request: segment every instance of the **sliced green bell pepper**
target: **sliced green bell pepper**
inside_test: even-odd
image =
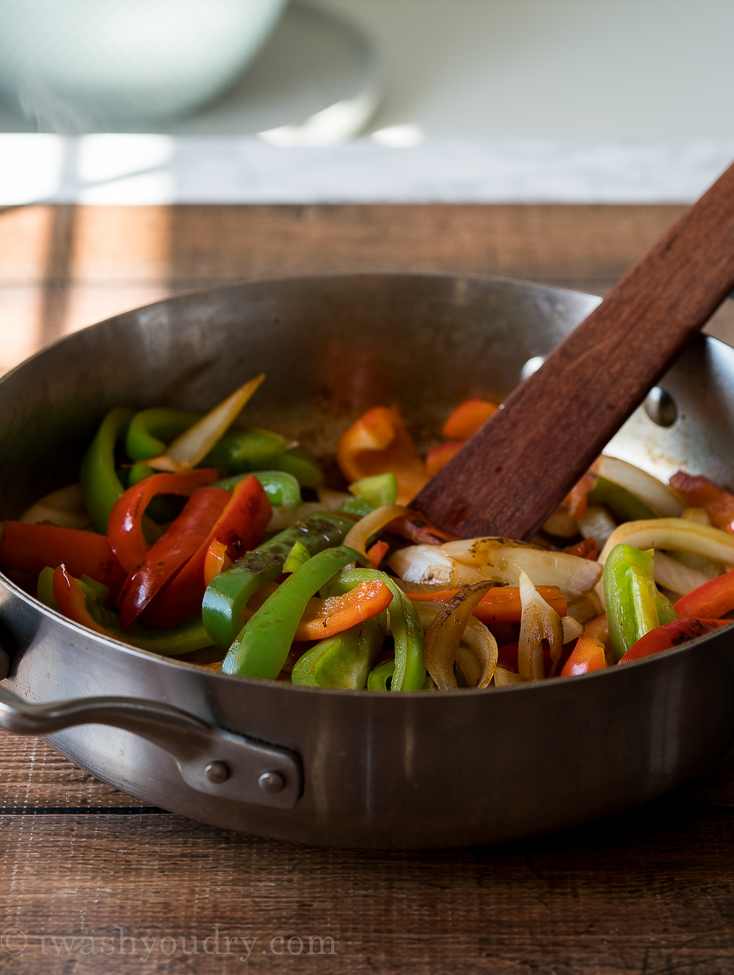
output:
[[[361,518],[369,514],[375,509],[373,505],[362,497],[354,497],[346,500],[341,504],[339,510],[356,515]]]
[[[677,616],[670,603],[658,590],[654,582],[653,567],[653,550],[643,551],[621,543],[611,550],[604,567],[604,592],[611,645],[618,662],[634,643],[651,630]]]
[[[82,460],[80,479],[85,504],[95,527],[101,534],[106,534],[109,515],[116,502],[125,490],[115,467],[115,449],[117,442],[123,442],[129,424],[134,415],[134,411],[123,407],[119,407],[108,412],[98,429]]]
[[[381,474],[365,477],[349,485],[349,491],[357,498],[365,499],[373,508],[396,503],[398,488],[396,477],[394,473],[388,472]]]
[[[340,543],[354,523],[350,517],[332,512],[317,512],[291,526],[240,558],[229,569],[215,577],[206,590],[203,601],[203,618],[205,627],[214,642],[226,648],[232,644],[242,628],[242,613],[250,597],[267,582],[277,579],[283,573],[283,566],[295,543],[300,541],[311,555]]]
[[[625,488],[601,476],[597,476],[596,484],[588,494],[588,504],[605,507],[618,522],[653,519],[659,517],[659,513],[655,511],[644,502],[635,496]]]
[[[368,676],[383,643],[384,633],[379,617],[372,617],[361,624],[321,641],[300,657],[293,668],[291,679],[294,684],[346,689],[364,689],[367,685]]]
[[[273,458],[271,463],[264,465],[270,468],[286,471],[294,476],[302,487],[316,488],[322,484],[324,480],[323,473],[317,461],[309,451],[300,445],[296,445],[288,448]]]
[[[229,429],[201,462],[201,466],[223,468],[234,474],[266,469],[278,469],[280,465],[275,461],[288,447],[290,441],[282,435],[257,427]]]
[[[423,689],[426,681],[426,669],[423,657],[423,633],[418,615],[412,603],[399,588],[391,577],[375,569],[358,568],[343,570],[322,588],[321,596],[342,594],[352,589],[361,582],[371,579],[379,579],[389,587],[393,595],[388,611],[391,631],[395,645],[395,668],[391,683],[391,691],[415,691]]]
[[[309,601],[328,580],[348,564],[362,559],[361,554],[346,546],[338,546],[320,551],[284,580],[247,622],[230,648],[222,665],[222,672],[226,674],[275,680],[280,672],[287,658],[299,623]]]
[[[288,555],[283,566],[283,574],[292,573],[302,566],[312,555],[301,541],[296,541]]]
[[[395,660],[391,659],[383,662],[374,668],[368,676],[367,685],[367,689],[371,691],[390,691],[395,669]]]
[[[139,411],[132,419],[128,429],[125,444],[128,455],[132,461],[141,461],[164,454],[169,443],[187,430],[202,416],[197,413],[173,408],[155,407]]]
[[[282,507],[288,509],[296,508],[302,504],[302,499],[299,482],[293,475],[281,470],[264,470],[252,472],[262,485],[273,507]],[[225,478],[214,482],[212,486],[233,490],[237,483],[251,475],[248,473],[244,473]]]

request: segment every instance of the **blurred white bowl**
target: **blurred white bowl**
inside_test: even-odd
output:
[[[37,117],[39,128],[64,132],[88,131],[93,127],[108,129],[117,121],[163,119],[193,111],[221,93],[255,56],[273,30],[288,0],[0,0],[0,93],[26,116]]]

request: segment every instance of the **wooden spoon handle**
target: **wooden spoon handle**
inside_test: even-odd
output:
[[[540,369],[514,390],[503,405],[414,499],[411,506],[443,529],[464,537],[499,535],[521,539],[532,536],[680,353],[734,287],[734,165],[673,226],[659,242],[622,278],[598,307],[548,356]]]

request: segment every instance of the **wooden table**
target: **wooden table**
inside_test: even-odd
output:
[[[39,741],[0,736],[0,972],[194,972],[446,973],[669,973],[698,975],[734,972],[734,763],[725,764],[663,800],[626,815],[555,836],[481,849],[423,854],[389,854],[304,848],[216,830],[149,807],[91,778]],[[531,206],[161,207],[87,208],[70,206],[17,208],[0,212],[0,369],[7,369],[39,347],[77,327],[166,295],[231,281],[307,273],[395,270],[498,274],[604,292],[680,212],[675,207]],[[734,337],[734,312],[726,307],[711,324],[716,335]]]

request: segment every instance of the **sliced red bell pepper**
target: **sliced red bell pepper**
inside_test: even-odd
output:
[[[87,608],[85,594],[77,582],[63,564],[55,568],[53,579],[53,593],[61,613],[69,619],[109,638],[115,636],[95,620]]]
[[[519,646],[518,642],[514,641],[503,645],[498,648],[498,665],[514,673],[519,673],[519,669],[518,656]]]
[[[127,630],[156,595],[181,569],[209,536],[212,527],[232,497],[226,489],[213,487],[199,487],[192,494],[181,513],[172,523],[166,532],[149,549],[140,565],[129,575],[123,587],[120,600],[120,623],[123,630]],[[202,595],[203,591],[203,567],[202,563]]]
[[[441,434],[448,439],[462,441],[467,439],[475,433],[483,424],[498,408],[496,404],[480,398],[473,398],[462,403],[456,407],[445,422]]]
[[[319,599],[311,599],[296,631],[294,641],[307,641],[320,640],[350,628],[387,609],[393,597],[391,590],[383,581],[372,579],[360,583],[345,594]]]
[[[155,496],[163,494],[190,496],[195,489],[218,479],[219,471],[213,468],[202,468],[183,473],[160,473],[144,479],[126,490],[113,507],[108,519],[108,534],[110,547],[127,573],[131,573],[141,564],[150,548],[143,531],[143,518],[146,509]]]
[[[734,569],[715,578],[693,590],[680,598],[675,604],[674,608],[680,618],[694,618],[719,619],[734,609]]]
[[[117,592],[126,576],[113,552],[106,536],[90,532],[42,524],[33,524],[8,520],[1,526],[0,545],[0,564],[38,574],[46,566],[55,568],[63,563],[74,577],[85,575],[107,586]]]
[[[488,624],[499,622],[520,622],[522,615],[521,601],[518,587],[508,586],[495,586],[486,593],[474,609],[473,615],[482,622]],[[538,586],[538,593],[561,617],[567,613],[567,601],[558,587],[552,586]],[[461,590],[449,589],[436,592],[425,591],[421,592],[407,591],[406,595],[414,602],[427,601],[446,602]]]
[[[427,544],[440,545],[448,541],[456,540],[456,536],[446,532],[431,523],[423,516],[417,512],[413,512],[399,517],[388,523],[383,530],[391,534],[397,535],[416,544]]]
[[[678,471],[669,479],[670,486],[680,494],[688,506],[701,508],[706,511],[715,527],[727,529],[731,531],[734,520],[734,495],[729,491],[718,486],[702,475],[690,475],[682,471]]]
[[[631,648],[622,656],[618,663],[628,663],[667,650],[726,625],[729,621],[724,620],[698,619],[679,619],[651,630],[633,644]]]
[[[578,639],[560,672],[561,676],[568,676],[579,675],[592,672],[607,667],[606,660],[605,647],[603,643],[586,635],[582,635]]]
[[[174,626],[200,611],[206,586],[205,568],[208,553],[215,540],[226,545],[226,555],[233,561],[259,544],[272,514],[271,504],[261,483],[255,476],[251,475],[237,484],[233,492],[225,491],[227,503],[216,518],[209,523],[207,534],[185,564],[149,605],[144,620],[147,626],[158,628]],[[216,491],[221,489],[209,487],[201,490]]]
[[[412,440],[397,406],[371,408],[342,434],[337,444],[336,457],[339,468],[346,479],[351,483],[373,475],[391,472],[395,475],[398,486],[397,504],[407,504],[427,482],[425,467]]]
[[[564,552],[594,561],[597,560],[600,550],[598,544],[593,537],[589,537],[578,543],[563,548]]]
[[[601,613],[585,624],[584,625],[584,636],[588,637],[602,644],[605,648],[610,646],[609,626],[606,613]]]

